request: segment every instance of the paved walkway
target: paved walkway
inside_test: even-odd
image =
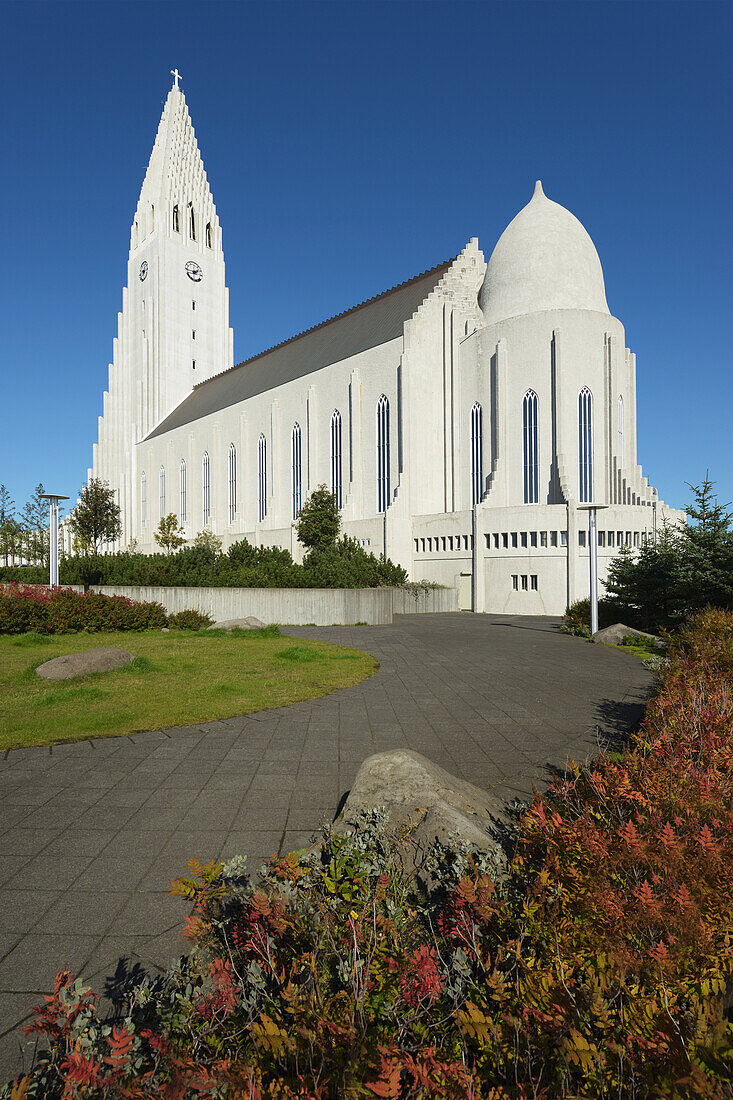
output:
[[[559,633],[556,623],[545,619],[449,614],[401,617],[386,627],[289,628],[291,634],[366,648],[380,660],[380,672],[363,684],[308,703],[193,727],[44,748],[13,750],[0,760],[0,1082],[21,1067],[16,1028],[51,983],[58,965],[67,964],[102,992],[121,955],[148,967],[163,968],[185,949],[179,931],[184,906],[166,893],[170,879],[184,873],[191,854],[203,860],[247,853],[255,868],[266,855],[305,845],[322,819],[331,817],[367,754],[401,746],[417,749],[451,772],[509,798],[531,796],[531,785],[545,783],[554,767],[596,753],[599,741],[620,735],[639,718],[651,679],[639,661],[615,650],[590,646]]]

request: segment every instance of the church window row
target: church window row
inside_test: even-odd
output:
[[[512,575],[512,588],[516,591],[520,590],[520,581],[522,591],[538,591],[538,575]]]
[[[453,536],[437,536],[414,539],[414,548],[416,553],[451,552],[473,550],[473,535],[455,535]]]
[[[648,531],[626,531],[602,530],[598,529],[597,534],[597,544],[599,548],[630,547],[639,548],[647,543],[650,536]],[[584,548],[588,545],[588,533],[584,528],[578,531],[578,546]]]
[[[188,214],[188,231],[190,240],[195,241],[197,240],[196,216],[192,201],[187,203]],[[174,232],[180,232],[180,220],[179,205],[175,204],[172,209],[172,228]],[[209,220],[206,225],[205,236],[205,243],[208,248],[213,248],[213,231],[212,224]],[[135,228],[137,232],[137,223],[135,223]]]
[[[549,548],[555,548],[559,546],[567,546],[567,531],[497,532],[484,534],[486,549]]]

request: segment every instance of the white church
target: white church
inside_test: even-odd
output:
[[[301,553],[292,525],[302,503],[314,488],[325,483],[338,498],[345,533],[404,566],[410,577],[458,587],[461,607],[479,612],[556,615],[589,591],[588,503],[597,503],[599,576],[621,546],[639,547],[664,521],[676,522],[681,514],[663,505],[637,465],[635,356],[625,345],[624,326],[608,311],[601,263],[589,234],[572,213],[546,196],[539,181],[530,200],[503,232],[487,264],[475,237],[447,261],[234,366],[221,228],[177,71],[164,108],[132,225],[127,280],[90,473],[116,489],[124,520],[120,547],[134,540],[142,551],[155,552],[154,533],[162,516],[175,512],[189,539],[208,528],[227,546],[240,538]]]

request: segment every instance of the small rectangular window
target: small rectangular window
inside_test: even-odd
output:
[[[196,308],[196,301],[194,300],[192,300],[192,310],[195,310]]]
[[[494,533],[493,536],[493,544],[495,549],[499,549],[499,537],[498,533]]]
[[[432,537],[428,537],[427,541],[428,547],[428,552],[432,552]]]
[[[517,548],[518,544],[518,534],[514,531],[511,535],[511,544],[512,548]]]
[[[633,535],[634,543],[634,548],[638,548],[640,544],[640,539],[639,532],[634,532],[634,537]]]
[[[446,538],[444,535],[442,538],[441,536],[442,546],[442,551],[445,552],[447,548],[446,545]]]
[[[546,531],[542,531],[540,534],[540,546],[544,548],[548,547],[548,535]]]
[[[586,531],[581,529],[578,533],[578,544],[581,548],[586,546]]]
[[[615,535],[614,531],[610,530],[608,532],[608,547],[614,547],[615,543]]]
[[[453,536],[449,536],[448,539],[448,549],[453,552],[454,546],[454,541]]]
[[[194,358],[192,361],[192,369],[196,370],[196,361]]]
[[[566,547],[568,543],[567,531],[560,531],[560,544],[562,547]]]
[[[536,548],[538,544],[538,539],[537,532],[530,532],[530,547]]]
[[[527,537],[527,532],[521,532],[521,548],[527,548],[528,544]]]
[[[414,540],[414,544],[415,552],[419,552],[419,541],[416,537]]]
[[[469,545],[469,538],[468,534],[463,536],[464,544],[464,549],[468,551]]]
[[[512,586],[514,590],[518,590],[519,586],[519,575],[512,575]]]
[[[509,544],[508,539],[508,533],[502,533],[502,548],[507,549]]]
[[[421,552],[425,553],[426,546],[426,542],[425,538],[421,538]]]
[[[557,531],[551,531],[550,534],[550,547],[558,547],[558,535]]]
[[[598,543],[599,547],[605,547],[605,531],[599,530],[598,533]]]
[[[523,591],[528,591],[528,575],[521,575],[521,587]]]
[[[619,548],[624,545],[623,544],[623,531],[617,531],[617,545]]]
[[[631,543],[631,532],[627,531],[625,541],[625,545],[629,546]]]
[[[536,591],[538,590],[538,575],[531,575],[530,578],[531,590]]]
[[[485,534],[485,544],[487,549],[490,548],[491,542],[491,537],[489,534]]]
[[[192,330],[192,339],[195,340],[196,338],[196,331],[194,330]]]

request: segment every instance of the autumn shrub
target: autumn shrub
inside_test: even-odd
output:
[[[166,622],[166,613],[159,603],[142,603],[118,596],[108,596],[92,592],[80,593],[71,589],[9,584],[0,587],[0,633],[19,634],[34,632],[41,634],[59,634],[83,631],[93,632],[140,631],[163,628]]]
[[[17,1097],[125,1096],[293,1098],[474,1098],[478,1100],[705,1097],[721,1100],[733,1096],[733,1027],[726,1011],[726,994],[733,993],[733,696],[729,669],[733,654],[733,614],[707,610],[673,639],[668,665],[641,727],[625,752],[572,768],[518,816],[511,842],[514,854],[506,876],[480,852],[436,846],[431,851],[433,892],[427,895],[403,872],[402,840],[389,840],[380,810],[365,814],[345,832],[325,830],[320,847],[270,861],[259,878],[250,878],[243,859],[192,868],[174,889],[190,906],[185,931],[192,950],[164,978],[132,981],[114,1019],[100,1020],[89,994],[68,972],[59,972],[55,989],[27,1027],[50,1045],[16,1089]]]
[[[169,627],[176,629],[199,630],[213,625],[214,621],[210,615],[191,609],[185,609],[176,613],[168,615],[167,622]]]

